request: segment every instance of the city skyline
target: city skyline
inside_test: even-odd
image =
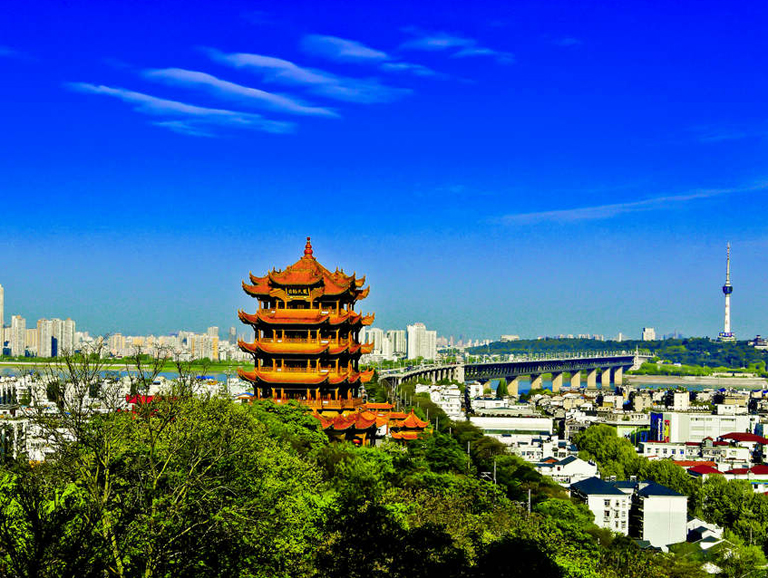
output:
[[[232,3],[213,11],[206,4],[166,2],[162,7],[77,2],[11,6],[0,25],[0,64],[8,89],[0,95],[4,137],[0,142],[2,241],[0,247],[6,314],[32,319],[70,316],[93,333],[145,334],[238,324],[234,312],[249,303],[239,288],[243,272],[282,268],[294,261],[309,234],[322,261],[366,273],[373,290],[363,309],[376,311],[378,326],[402,328],[419,321],[441,334],[486,337],[591,333],[639,338],[641,327],[715,338],[722,327],[722,249],[731,241],[733,282],[739,288],[732,305],[733,332],[742,340],[768,331],[765,213],[768,79],[762,72],[764,6],[684,2],[661,9],[636,2],[617,6],[494,2],[447,8],[442,4],[341,5]]]

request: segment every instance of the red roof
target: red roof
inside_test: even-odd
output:
[[[701,443],[699,442],[685,442],[685,445],[688,446],[695,446],[697,447],[701,445]]]
[[[761,475],[768,475],[768,465],[760,464],[761,465],[756,465],[752,467],[750,471],[754,474]]]
[[[729,442],[725,441],[715,441],[717,442],[713,442],[713,446],[726,446],[730,445]]]
[[[768,439],[765,438],[756,434],[744,432],[733,432],[720,436],[720,440],[725,439],[732,440],[738,442],[749,442],[763,444],[763,445],[768,444]]]
[[[722,474],[720,471],[710,466],[699,465],[699,466],[692,467],[687,470],[690,473],[701,475]]]
[[[350,276],[338,269],[334,272],[329,271],[314,258],[310,240],[308,236],[303,256],[295,263],[282,271],[273,270],[263,277],[257,277],[250,273],[249,277],[253,285],[243,283],[244,290],[250,295],[256,297],[273,295],[284,291],[282,287],[301,286],[318,288],[309,297],[313,300],[323,295],[340,295],[347,293],[356,300],[364,298],[368,295],[369,289],[361,289],[366,277],[357,280],[355,274]]]
[[[685,468],[700,466],[709,466],[714,468],[716,466],[716,462],[712,461],[698,460],[673,460],[673,463],[678,466]]]
[[[740,475],[744,475],[749,473],[750,472],[749,468],[735,468],[724,472],[728,474]]]

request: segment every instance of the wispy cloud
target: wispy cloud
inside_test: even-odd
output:
[[[269,120],[258,114],[203,107],[177,101],[164,99],[150,95],[124,89],[86,83],[67,83],[68,88],[76,91],[109,96],[134,105],[134,110],[143,114],[167,116],[170,120],[153,123],[178,132],[200,136],[210,136],[204,127],[209,126],[227,126],[273,133],[285,133],[293,131],[295,125],[290,122]]]
[[[0,58],[7,58],[21,60],[34,60],[34,58],[29,54],[4,45],[0,45]]]
[[[642,200],[569,209],[505,215],[499,219],[504,224],[516,225],[533,224],[544,222],[572,222],[607,219],[618,215],[642,211],[671,209],[688,202],[731,194],[738,193],[761,191],[768,189],[768,183],[761,183],[754,186],[741,188],[701,190],[683,194],[662,196]]]
[[[510,64],[514,62],[514,57],[513,53],[493,49],[479,44],[477,40],[444,32],[426,32],[413,28],[406,28],[405,31],[415,35],[416,37],[401,44],[400,49],[405,50],[436,51],[450,51],[452,56],[457,58],[472,57],[491,57],[501,64]]]
[[[207,73],[175,68],[157,69],[144,71],[144,76],[150,79],[162,81],[168,84],[202,88],[220,97],[251,103],[287,113],[299,115],[338,117],[337,113],[331,109],[306,105],[299,100],[288,96],[277,94],[223,80]]]
[[[237,68],[243,68],[258,72],[266,82],[275,82],[293,85],[302,85],[315,94],[342,101],[361,103],[372,103],[389,102],[409,94],[412,90],[384,85],[375,78],[354,78],[341,76],[325,71],[303,67],[287,60],[258,54],[242,53],[227,54],[209,48],[208,53],[215,61]]]
[[[720,142],[738,140],[755,137],[760,137],[768,135],[768,130],[763,123],[763,126],[752,126],[748,127],[744,126],[728,125],[702,125],[694,126],[689,129],[695,138],[701,143],[716,143]]]
[[[584,43],[579,39],[574,37],[561,37],[563,38],[558,38],[554,40],[554,44],[564,47],[574,47],[580,45]]]
[[[421,64],[397,61],[382,63],[380,67],[383,71],[392,72],[399,72],[412,74],[416,76],[427,77],[432,77],[443,78],[448,76]]]
[[[302,40],[301,45],[303,49],[307,52],[320,55],[333,60],[344,61],[381,62],[389,59],[389,55],[385,52],[371,48],[359,42],[332,36],[316,35],[306,35]]]
[[[404,73],[422,77],[434,77],[439,78],[448,76],[437,72],[424,65],[401,61],[385,51],[369,47],[358,41],[331,36],[315,35],[308,35],[303,38],[302,47],[305,52],[332,60],[344,62],[353,62],[361,64],[371,64],[386,72],[393,73]]]

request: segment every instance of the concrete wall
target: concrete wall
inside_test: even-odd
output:
[[[498,434],[518,432],[541,432],[549,434],[553,433],[553,419],[541,417],[482,417],[474,416],[470,418],[472,424],[480,428],[485,432],[489,434]]]
[[[663,496],[642,497],[643,521],[641,538],[648,541],[655,547],[661,547],[681,542],[686,541],[687,505],[687,496],[681,496],[677,497]]]

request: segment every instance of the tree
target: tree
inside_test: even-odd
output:
[[[509,395],[508,388],[507,380],[503,378],[499,381],[496,392],[496,397],[499,399],[503,399]]]

